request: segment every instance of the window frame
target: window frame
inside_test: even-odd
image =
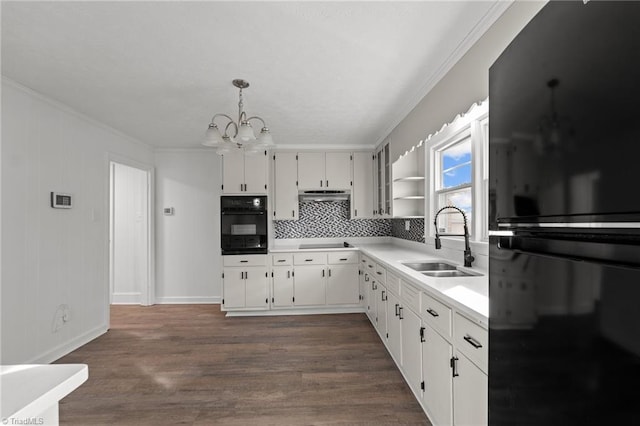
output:
[[[472,205],[470,233],[470,240],[477,242],[488,242],[488,112],[488,100],[479,104],[474,104],[466,114],[457,116],[455,120],[442,128],[439,132],[427,138],[425,152],[426,158],[425,164],[427,169],[425,176],[429,176],[426,190],[428,194],[425,218],[425,240],[435,237],[434,219],[436,213],[440,207],[440,195],[471,187],[471,201]],[[441,153],[448,148],[467,139],[471,137],[471,183],[449,188],[441,188]],[[462,240],[462,237],[443,237],[443,239]]]

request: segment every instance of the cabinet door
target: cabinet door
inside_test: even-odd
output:
[[[274,196],[275,200],[274,207],[274,220],[297,220],[299,211],[298,194],[298,188],[297,184],[298,176],[296,153],[276,153],[274,163]]]
[[[392,293],[389,293],[387,297],[388,298],[387,305],[387,342],[389,350],[399,366],[401,365],[401,356],[402,352],[401,343],[401,326],[399,316],[399,309],[401,305],[398,297]]]
[[[267,194],[267,174],[268,160],[267,151],[261,151],[253,154],[245,154],[244,159],[244,174],[245,192],[251,194]]]
[[[299,266],[294,269],[294,306],[314,306],[326,304],[326,271],[324,265],[312,265],[308,266]]]
[[[452,371],[450,365],[450,361],[452,357],[452,346],[432,328],[428,325],[424,324],[424,341],[422,344],[422,364],[424,385],[423,402],[431,419],[435,425],[451,425],[453,413],[453,390]]]
[[[422,345],[420,336],[421,320],[419,316],[407,307],[403,307],[400,313],[402,351],[401,349],[402,367],[406,378],[415,395],[420,395],[420,386],[422,379]]]
[[[327,284],[326,303],[329,305],[338,305],[347,304],[351,305],[358,304],[359,287],[358,276],[358,264],[348,264],[346,265],[329,265],[327,272]]]
[[[272,303],[274,307],[287,307],[292,306],[293,300],[293,282],[292,269],[289,267],[273,267],[272,271],[273,275],[272,282]]]
[[[454,410],[453,419],[456,426],[480,426],[488,424],[488,380],[487,375],[471,362],[467,357],[456,350],[456,368],[458,376],[453,379],[454,396],[453,401]]]
[[[347,152],[327,152],[325,158],[325,186],[329,189],[334,189],[347,190],[351,189],[352,173],[352,168],[351,153]]]
[[[223,305],[224,309],[245,308],[245,289],[244,270],[247,268],[224,268],[223,291],[223,298],[224,302]]]
[[[374,278],[369,273],[365,273],[366,292],[367,314],[372,324],[377,327],[377,323],[376,319],[377,313],[377,283]]]
[[[351,198],[351,219],[372,218],[373,216],[374,205],[373,200],[373,170],[372,153],[368,152],[357,152],[353,154],[353,182]]]
[[[377,288],[375,295],[377,307],[376,310],[376,327],[380,335],[386,343],[387,325],[387,305],[388,293],[385,286],[380,282],[378,281],[376,282]]]
[[[299,189],[326,189],[325,174],[325,153],[306,153],[298,153],[298,185]]]
[[[246,308],[262,308],[266,309],[268,306],[268,277],[267,268],[257,267],[245,268],[245,292]]]
[[[233,149],[223,155],[223,194],[238,194],[245,193],[244,188],[244,152],[240,149]]]

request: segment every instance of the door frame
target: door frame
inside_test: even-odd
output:
[[[141,287],[141,305],[146,306],[155,304],[155,231],[155,171],[152,165],[140,162],[126,157],[111,153],[108,153],[106,162],[107,174],[107,196],[108,216],[107,227],[108,284],[106,289],[107,293],[106,301],[108,313],[111,302],[114,276],[114,245],[112,244],[114,235],[113,219],[114,215],[114,206],[112,198],[112,192],[114,183],[113,164],[116,163],[137,169],[145,172],[147,177],[147,192],[146,190],[147,205],[147,283]]]

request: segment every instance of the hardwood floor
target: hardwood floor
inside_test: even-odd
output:
[[[89,365],[89,380],[60,402],[60,425],[300,425],[323,424],[366,425],[426,425],[430,424],[365,315],[359,314],[226,318],[217,305],[157,305],[152,307],[129,306],[113,306],[111,310],[111,328],[108,333],[60,359],[57,363],[85,363]]]

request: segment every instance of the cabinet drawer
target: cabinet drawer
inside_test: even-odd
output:
[[[294,254],[294,265],[322,264],[322,265],[326,264],[327,257],[326,253],[311,252],[309,253],[298,253]]]
[[[329,252],[327,255],[328,260],[328,264],[353,264],[358,262],[358,257],[357,252],[353,251],[348,251],[344,252]]]
[[[386,283],[386,269],[380,265],[379,264],[375,264],[375,274],[376,280],[382,283]]]
[[[230,256],[223,256],[223,266],[267,266],[267,255],[232,255]]]
[[[420,312],[420,291],[406,282],[401,281],[401,298],[404,304],[416,313]]]
[[[291,253],[284,253],[282,254],[273,254],[272,257],[272,262],[273,266],[278,266],[291,265],[293,256]]]
[[[386,284],[388,291],[398,296],[400,295],[400,278],[393,274],[388,272],[386,278]]]
[[[367,268],[367,264],[370,263],[370,259],[366,256],[365,255],[361,255],[360,258],[360,264],[363,270],[364,270]]]
[[[423,292],[421,295],[421,307],[422,305],[421,314],[423,320],[446,337],[451,337],[451,332],[452,312],[450,308],[427,294]]]
[[[370,258],[366,257],[365,258],[366,262],[365,263],[365,270],[369,272],[371,276],[375,275],[375,271],[376,265]]]
[[[456,313],[454,320],[454,337],[456,348],[466,355],[482,370],[486,373],[488,364],[488,332],[484,329],[461,315]]]

